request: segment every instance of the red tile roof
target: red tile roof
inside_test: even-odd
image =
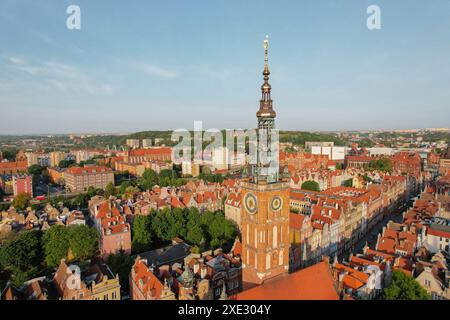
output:
[[[104,166],[88,166],[84,167],[71,167],[67,169],[66,173],[77,175],[84,174],[101,173],[108,172],[112,172],[112,169],[108,167]]]
[[[243,292],[237,295],[237,300],[339,300],[339,296],[335,288],[335,284],[327,262],[321,262],[310,267],[294,273],[282,275],[267,281],[259,286]]]

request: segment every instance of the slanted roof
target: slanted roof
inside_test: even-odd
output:
[[[269,280],[259,286],[243,292],[237,295],[237,300],[339,300],[339,296],[335,288],[333,278],[327,262],[321,262],[310,267],[294,273],[282,275]]]

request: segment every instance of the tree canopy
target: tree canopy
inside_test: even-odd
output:
[[[32,175],[38,175],[42,174],[42,173],[45,168],[41,166],[36,164],[37,165],[33,165],[28,168],[28,173]]]
[[[141,190],[148,190],[152,188],[156,185],[164,187],[169,186],[179,186],[185,184],[185,179],[180,178],[180,174],[179,170],[172,170],[166,169],[162,170],[158,175],[154,170],[150,169],[146,169],[142,177],[138,181],[138,185]]]
[[[25,210],[28,206],[31,199],[31,197],[29,194],[25,193],[19,193],[14,199],[12,203],[12,204],[16,209],[21,210]]]
[[[94,228],[90,228],[84,225],[75,225],[67,228],[68,237],[69,241],[69,247],[75,259],[83,261],[93,257],[97,253],[98,249],[98,234]]]
[[[380,158],[382,159],[373,160],[369,162],[368,169],[371,170],[379,170],[385,172],[392,172],[393,169],[392,162],[389,158]]]
[[[2,247],[0,247],[0,268],[9,270],[11,273],[11,281],[16,286],[20,286],[26,281],[36,276],[43,259],[43,254],[41,244],[41,239],[42,233],[39,231],[26,231],[21,233],[14,239],[9,241]]]
[[[58,165],[58,167],[63,168],[68,168],[68,167],[76,165],[76,164],[75,160],[61,160]]]
[[[414,278],[407,275],[403,272],[399,270],[394,270],[393,273],[391,285],[387,288],[384,289],[384,300],[429,300],[431,299],[430,295],[426,292]]]
[[[305,190],[321,192],[319,184],[315,181],[306,181],[302,184],[301,189]]]
[[[129,275],[134,262],[130,255],[126,254],[124,250],[120,250],[117,254],[110,254],[107,259],[107,264],[113,272],[114,274],[118,274],[121,288],[122,291],[128,294],[129,290]]]
[[[199,246],[202,250],[206,249],[223,247],[225,249],[230,249],[233,242],[238,233],[237,226],[230,220],[226,219],[222,212],[210,212],[208,211],[201,213],[195,208],[183,209],[176,208],[172,210],[166,209],[151,212],[148,216],[136,216],[133,225],[133,251],[137,253],[147,250],[152,249],[152,244],[160,244],[168,242],[176,237],[184,238],[187,242],[193,245]]]
[[[70,249],[74,259],[83,261],[95,256],[98,249],[98,237],[97,233],[94,229],[84,225],[77,225],[66,227],[58,225],[54,225],[43,234],[43,245],[45,256],[45,261],[48,266],[53,267],[57,266],[63,258],[67,258],[69,250]]]
[[[351,178],[346,180],[343,182],[343,185],[346,187],[353,187],[353,178]]]
[[[110,196],[114,196],[118,193],[117,192],[116,188],[112,182],[111,182],[106,186],[105,193],[105,197],[109,198]]]

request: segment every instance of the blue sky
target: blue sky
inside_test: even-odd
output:
[[[267,33],[270,37],[270,64],[274,106],[278,114],[277,128],[293,130],[335,130],[450,127],[450,0],[419,1],[341,0],[300,1],[220,0],[121,1],[117,0],[1,0],[0,8],[0,134],[33,133],[118,132],[184,128],[193,129],[193,120],[202,120],[204,128],[249,128],[255,126],[262,82],[263,56],[262,41]],[[369,31],[366,26],[366,9],[371,3],[381,7],[382,30]],[[70,31],[66,27],[66,9],[71,3],[81,6],[81,30]]]

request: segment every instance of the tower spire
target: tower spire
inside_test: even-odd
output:
[[[261,88],[262,93],[262,97],[260,101],[260,108],[257,114],[257,118],[275,118],[276,114],[272,107],[271,90],[271,86],[269,83],[269,76],[270,74],[268,62],[268,56],[269,42],[267,35],[264,41],[265,58],[263,76],[264,82]]]

